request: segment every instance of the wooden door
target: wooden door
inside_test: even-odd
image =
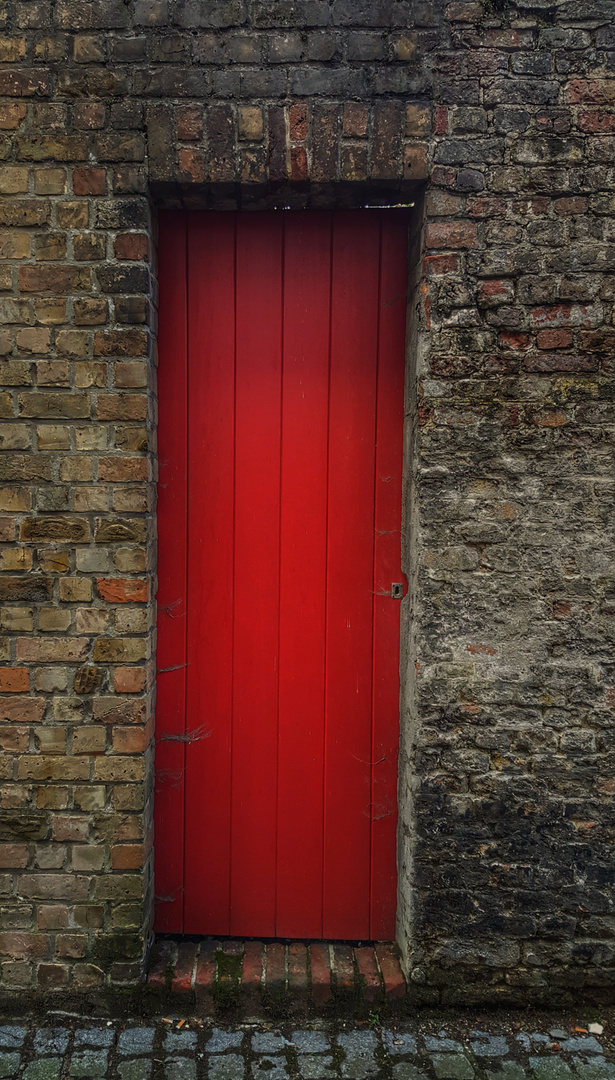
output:
[[[404,211],[169,213],[160,214],[159,459],[159,546],[156,817],[155,826],[157,925],[159,931],[239,936],[382,940],[394,937],[396,885],[396,796],[399,725],[399,600],[391,596],[392,583],[401,583],[400,548],[403,399],[407,264],[407,217]]]

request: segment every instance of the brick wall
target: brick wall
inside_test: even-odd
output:
[[[155,645],[155,220],[157,207],[356,205],[378,198],[420,201],[422,260],[417,274],[408,399],[411,443],[406,555],[411,590],[402,732],[399,941],[412,985],[421,1000],[528,1000],[582,988],[604,995],[612,985],[615,926],[612,898],[614,668],[612,659],[613,343],[615,40],[612,0],[437,2],[374,0],[10,0],[0,16],[0,353],[1,359],[0,626],[0,979],[2,987],[80,987],[137,980],[147,940],[152,894],[152,760]]]

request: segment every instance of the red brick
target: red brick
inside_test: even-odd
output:
[[[203,941],[200,947],[195,976],[195,987],[196,1007],[198,1015],[203,1016],[211,1015],[213,1008],[213,988],[216,971],[216,953],[220,946],[217,941]]]
[[[306,140],[308,131],[308,107],[304,104],[291,105],[289,112],[289,120],[290,138],[292,142],[302,142]]]
[[[111,603],[147,602],[149,589],[147,579],[121,578],[96,578],[97,589],[101,599]]]
[[[459,220],[445,222],[429,222],[426,229],[426,247],[431,248],[474,248],[477,244],[478,238],[477,225],[473,222]]]
[[[278,943],[273,943],[266,946],[266,962],[265,983],[266,989],[271,996],[277,998],[284,989],[286,980],[285,945]]]
[[[571,331],[567,329],[549,329],[549,330],[540,330],[537,336],[537,341],[539,348],[543,349],[560,348],[571,346],[573,339],[573,335]]]
[[[182,942],[179,946],[177,959],[174,968],[171,984],[171,989],[174,993],[183,994],[189,994],[192,988],[197,950],[197,944],[189,942]]]
[[[288,984],[291,991],[302,993],[307,990],[307,950],[306,946],[300,943],[294,943],[288,946]]]
[[[379,1000],[382,995],[382,988],[374,951],[372,947],[360,947],[355,949],[354,953],[356,960],[360,979],[363,983],[362,996],[365,1001],[371,1004]]]
[[[394,1001],[405,997],[406,991],[406,985],[395,950],[395,946],[391,944],[379,943],[375,945],[375,951],[384,983],[386,1001]]]
[[[114,245],[114,251],[116,258],[123,260],[145,260],[149,258],[149,243],[147,235],[143,233],[122,233],[116,237]]]
[[[0,692],[5,693],[27,693],[29,689],[29,669],[25,668],[20,668],[0,667]]]
[[[310,950],[311,986],[313,1000],[317,1006],[328,1004],[331,1000],[332,994],[329,945],[324,944],[311,944]]]
[[[79,196],[102,195],[106,194],[106,170],[103,168],[75,168],[72,175],[73,181],[73,190],[74,194]]]

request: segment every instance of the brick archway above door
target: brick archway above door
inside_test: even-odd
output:
[[[404,359],[407,265],[407,215],[402,211],[160,214],[159,543],[156,849],[157,929],[219,935],[357,939],[390,938],[394,935],[397,750],[399,731],[399,605],[391,585],[399,583]]]

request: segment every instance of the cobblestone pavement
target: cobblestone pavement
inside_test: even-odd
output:
[[[53,1012],[35,1020],[0,1022],[0,1078],[31,1080],[229,1080],[316,1080],[384,1078],[391,1080],[595,1080],[615,1080],[615,1030],[606,1022],[589,1024],[584,1028],[574,1021],[542,1024],[537,1031],[533,1023],[504,1021],[499,1014],[460,1024],[456,1018],[428,1018],[420,1014],[414,1019],[381,1027],[375,1015],[370,1024],[317,1022],[276,1026],[255,1021],[221,1027],[212,1022],[170,1017],[144,1020],[105,1020]]]

